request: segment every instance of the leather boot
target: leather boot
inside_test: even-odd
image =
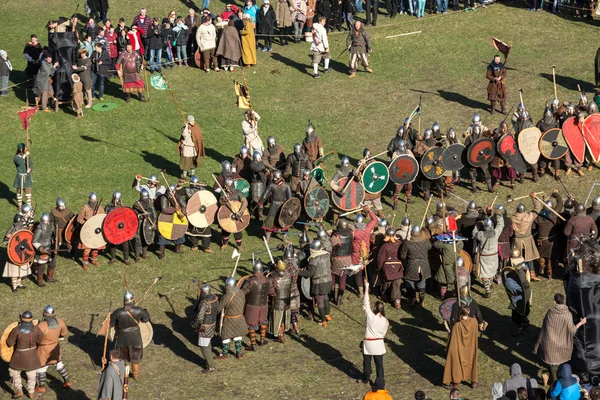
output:
[[[259,333],[260,337],[260,341],[258,344],[261,346],[263,346],[269,343],[268,339],[267,341],[266,338],[266,334],[268,326],[266,325],[261,325],[260,328]]]
[[[181,244],[176,244],[175,247],[175,253],[183,253],[183,251],[181,249]]]
[[[55,267],[49,267],[47,273],[47,282],[52,283],[58,283],[58,280],[54,278],[55,271]]]
[[[132,375],[133,379],[137,380],[139,378],[140,370],[140,364],[132,364],[131,367]]]
[[[338,292],[336,304],[339,306],[341,306],[343,303],[343,295],[344,291],[343,290],[339,290]]]
[[[488,192],[493,193],[495,193],[495,190],[492,185],[491,179],[489,180],[488,180],[487,184]]]
[[[358,290],[359,294],[359,298],[362,300],[364,297],[364,289],[363,287],[359,287]]]
[[[535,271],[536,270],[531,270],[530,273],[531,281],[538,282],[536,281],[540,281],[540,278],[537,277]]]
[[[501,107],[501,114],[506,114],[506,109],[505,111],[506,106],[506,102],[504,101],[500,101]]]
[[[472,193],[476,193],[478,191],[477,184],[476,180],[472,180],[471,182],[472,190],[471,188]]]
[[[44,282],[44,267],[43,265],[39,265],[37,269],[37,285],[42,288],[46,286]]]
[[[161,260],[165,258],[165,246],[160,246],[159,249],[159,254],[158,259]]]
[[[17,399],[23,397],[24,395],[23,391],[21,390],[17,390],[12,397],[13,399]]]
[[[392,210],[396,210],[397,208],[398,201],[398,197],[394,195],[393,200]]]
[[[565,173],[566,176],[570,175],[572,171],[572,168],[570,167],[568,167]]]
[[[537,182],[539,180],[538,171],[537,167],[532,167],[532,178],[533,182]]]
[[[491,109],[490,114],[493,115],[495,114],[495,111],[496,101],[492,100],[490,101],[491,103]]]
[[[148,258],[147,253],[147,247],[142,247],[142,251],[141,256],[143,259],[147,259]]]
[[[274,342],[282,343],[283,345],[284,341],[284,324],[281,324],[280,327],[279,331],[279,335],[278,337],[274,339]]]
[[[425,293],[423,292],[421,293],[419,293],[419,298],[420,296],[419,303],[423,308],[425,305]]]
[[[547,270],[547,276],[549,281],[551,281],[553,278],[552,261],[551,259],[548,259],[546,264]]]
[[[293,322],[292,325],[293,330],[295,334],[299,334],[299,331],[298,322]]]
[[[546,259],[544,258],[539,258],[539,272],[542,277],[544,274],[545,269],[546,265]]]
[[[140,248],[136,246],[135,248],[134,246],[134,262],[137,263],[140,261]]]

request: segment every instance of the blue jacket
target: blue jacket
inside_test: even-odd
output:
[[[558,379],[555,383],[550,395],[551,400],[580,400],[580,389],[576,379],[572,375],[572,371],[570,365],[567,363],[563,363],[558,370]]]

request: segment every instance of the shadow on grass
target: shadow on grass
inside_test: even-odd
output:
[[[562,75],[556,75],[556,83],[557,85],[569,90],[577,90],[577,85],[579,84],[582,91],[594,94],[595,92],[595,86],[591,83],[574,79],[574,78]],[[550,82],[553,82],[553,77],[551,73],[540,73],[539,76],[546,79]]]
[[[13,192],[11,188],[5,183],[4,182],[0,182],[0,197],[4,199],[14,206],[17,207],[16,196],[15,192]]]
[[[163,170],[170,174],[177,177],[180,173],[179,165],[165,158],[164,156],[144,150],[142,150],[142,157],[144,161],[152,165],[155,169],[159,170]]]
[[[487,111],[489,107],[488,104],[477,100],[471,99],[461,94],[454,92],[450,92],[438,89],[438,93],[442,99],[451,102],[457,103],[463,106],[473,110],[480,110]]]
[[[179,143],[179,141],[177,138],[170,136],[163,131],[154,127],[151,129],[160,134],[169,140],[174,143]]]
[[[68,329],[71,334],[68,338],[68,342],[74,345],[87,354],[94,369],[100,366],[101,361],[103,354],[103,350],[104,336],[98,336],[90,330],[86,332],[72,326],[68,326]],[[110,349],[109,345],[107,348],[107,354]]]

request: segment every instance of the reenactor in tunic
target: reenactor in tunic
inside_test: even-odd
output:
[[[206,284],[201,287],[201,293],[199,301],[195,308],[197,312],[196,316],[191,325],[198,334],[198,343],[206,364],[206,368],[201,371],[204,373],[209,373],[215,371],[214,359],[212,351],[211,341],[216,332],[216,327],[219,304],[218,297],[210,292],[210,286]]]
[[[353,170],[350,165],[350,161],[347,156],[343,156],[341,160],[341,164],[332,177],[329,183],[331,190],[339,194],[342,191],[343,187],[339,185],[338,181],[342,178],[354,179]],[[332,208],[333,215],[333,219],[332,223],[334,226],[337,222],[340,212],[340,211],[335,208]]]
[[[170,185],[169,191],[163,194],[158,198],[159,204],[159,211],[163,214],[172,215],[176,213],[181,213],[185,214],[186,203],[182,195],[178,194],[176,185]],[[165,251],[166,245],[175,244],[175,253],[182,253],[181,246],[185,241],[185,236],[175,240],[169,240],[162,236],[159,231],[158,235],[159,255],[159,259],[165,259]]]
[[[384,296],[386,293],[396,309],[401,309],[401,288],[403,275],[403,267],[402,263],[398,257],[401,244],[401,240],[397,239],[395,229],[388,227],[385,233],[384,243],[379,250],[377,261],[377,268],[383,275],[384,281],[381,292]],[[388,289],[390,293],[388,294]]]
[[[259,201],[265,190],[267,185],[267,179],[269,175],[269,171],[260,153],[255,152],[249,167],[250,171],[251,199],[256,209],[256,218],[258,222],[263,216],[262,208],[258,206]]]
[[[241,218],[241,217],[247,208],[248,204],[247,200],[239,190],[235,189],[233,180],[231,178],[227,178],[224,182],[223,191],[220,191],[219,202],[221,206],[228,204],[228,201],[239,201],[241,205],[237,213],[233,214],[235,218]],[[233,234],[237,248],[240,252],[242,249],[242,242],[243,236],[242,231]],[[221,232],[222,239],[221,250],[225,249],[229,241],[230,233],[222,229]]]
[[[105,210],[107,214],[118,208],[123,207],[122,202],[122,195],[120,191],[113,192],[112,201],[106,206]],[[129,258],[129,241],[125,241],[121,246],[122,246],[124,265],[130,265]],[[107,244],[110,254],[111,260],[110,258],[109,264],[114,264],[116,261],[116,245]]]
[[[50,216],[45,213],[40,216],[40,221],[34,232],[32,243],[36,251],[33,267],[37,275],[37,285],[40,287],[45,287],[44,278],[46,266],[48,264],[47,275],[48,282],[56,282],[54,276],[56,265],[56,252],[53,252],[53,232],[52,227],[50,224]]]
[[[145,190],[148,192],[148,196],[151,201],[153,201],[166,191],[165,187],[161,186],[156,175],[152,174],[146,184],[140,184],[140,180],[142,179],[142,175],[136,175],[135,179],[134,179],[132,187],[139,192]]]
[[[596,232],[600,232],[600,195],[592,200],[592,205],[586,211],[587,215],[589,215],[595,222],[597,227]]]
[[[56,248],[60,250],[60,249],[64,243],[68,252],[72,252],[72,245],[63,240],[65,236],[65,230],[67,225],[71,219],[75,216],[71,209],[67,207],[63,199],[61,198],[57,198],[56,207],[51,211],[50,216],[50,222],[54,229],[55,233],[55,237],[59,242]]]
[[[221,163],[221,172],[215,179],[217,180],[213,186],[213,191],[218,194],[222,193],[221,192],[221,188],[225,186],[225,181],[229,178],[233,181],[242,177],[238,173],[233,171],[232,164],[226,160]]]
[[[473,231],[473,237],[477,243],[479,255],[479,262],[480,270],[479,274],[483,282],[485,293],[483,297],[487,298],[491,297],[491,291],[493,279],[495,277],[498,270],[499,259],[498,254],[498,240],[504,228],[504,219],[500,211],[496,209],[495,222],[490,218],[485,218],[483,222],[483,228],[481,231],[476,225]]]
[[[316,239],[310,243],[310,253],[308,265],[305,270],[299,270],[298,274],[303,277],[311,278],[311,293],[314,297],[319,311],[320,319],[319,325],[326,327],[328,322],[332,320],[330,313],[329,294],[331,290],[332,283],[330,254],[323,249],[320,241]]]
[[[31,273],[31,263],[28,263],[21,266],[13,264],[8,258],[3,269],[2,278],[11,278],[11,287],[13,293],[20,289],[24,289],[27,287],[22,284],[22,279],[30,275]],[[7,232],[4,237],[3,244],[7,245],[10,238],[18,231],[23,230],[27,230],[28,228],[21,213],[17,213],[14,217],[13,223]]]
[[[336,299],[336,303],[338,306],[342,304],[343,300],[343,296],[346,286],[347,275],[344,269],[352,265],[352,230],[350,229],[346,220],[339,220],[336,228],[331,237],[332,252],[331,257],[332,285],[333,298]],[[335,294],[336,277],[338,281],[337,298]]]
[[[291,276],[290,301],[290,319],[293,331],[297,334],[299,333],[298,321],[298,317],[300,309],[300,292],[298,286],[298,280],[299,260],[293,249],[293,245],[289,244],[284,250],[283,255],[283,261],[286,265],[286,272]]]
[[[283,204],[288,200],[293,197],[290,185],[283,180],[281,171],[276,171],[273,175],[273,180],[267,187],[258,202],[259,207],[262,208],[266,201],[270,201],[270,205],[269,212],[264,222],[262,227],[265,232],[266,240],[270,239],[272,232],[277,232],[281,228],[281,230],[287,230],[288,227],[278,227],[276,219]]]
[[[238,154],[234,156],[232,163],[232,171],[238,173],[240,177],[250,182],[251,173],[250,166],[252,159],[249,154],[248,148],[242,145]],[[254,152],[259,154],[261,153],[256,151]]]
[[[577,203],[575,206],[575,215],[568,219],[563,232],[567,240],[567,252],[578,246],[579,240],[582,236],[591,235],[592,240],[598,236],[597,228],[594,220],[588,215],[586,213],[583,203]]]
[[[224,359],[228,356],[232,339],[235,346],[235,354],[237,359],[243,358],[242,351],[242,338],[248,331],[247,325],[244,317],[245,295],[240,289],[236,287],[236,282],[235,278],[227,278],[225,282],[225,293],[219,303],[218,313],[224,313],[222,320],[221,332],[220,335],[222,339],[222,351],[216,360]]]
[[[405,135],[404,128],[400,127],[395,138],[389,143],[388,148],[388,155],[392,161],[397,157],[404,154],[408,154],[414,156],[411,150],[406,147],[406,142],[403,138]],[[401,193],[403,188],[405,188],[405,197],[407,203],[411,203],[411,195],[413,186],[412,183],[405,184],[398,184],[394,183],[393,202],[392,208],[394,211],[397,207],[399,194]]]
[[[71,386],[67,369],[62,360],[62,356],[59,341],[66,337],[68,330],[66,325],[63,319],[56,317],[55,308],[51,305],[47,305],[43,311],[43,320],[39,323],[37,327],[41,332],[41,337],[38,343],[37,353],[42,366],[37,372],[38,387],[35,390],[36,393],[46,393],[47,370],[49,366],[53,366],[64,380],[63,387],[70,388]]]
[[[151,245],[153,241],[149,244],[143,234],[143,225],[145,220],[148,219],[152,222],[151,226],[155,232],[157,228],[157,220],[156,211],[150,198],[149,192],[145,189],[142,189],[140,193],[140,197],[132,207],[138,216],[138,229],[134,238],[134,247],[135,261],[136,263],[140,261],[140,256],[145,259],[147,258],[147,252],[149,245]]]
[[[539,120],[536,126],[542,133],[542,134],[549,130],[549,129],[558,128],[559,124],[547,102],[544,111],[543,118]],[[550,172],[550,166],[552,166],[553,170],[552,172],[554,177],[557,181],[559,179],[560,165],[560,159],[552,160],[548,160],[542,155],[538,163],[540,176],[542,176],[546,171]]]
[[[286,264],[282,260],[278,260],[275,270],[269,277],[269,295],[273,297],[270,322],[271,332],[275,337],[274,341],[283,344],[285,331],[290,330],[291,320],[290,306],[291,300],[291,292],[292,276],[288,273]]]
[[[313,170],[313,164],[306,153],[303,152],[300,144],[296,143],[294,146],[294,152],[288,155],[287,161],[287,165],[284,174],[284,176],[286,179],[291,176],[290,183],[291,189],[294,194],[297,190],[299,183],[302,178],[304,170]]]
[[[304,154],[305,152],[308,157],[312,164],[319,158],[324,156],[324,149],[322,139],[316,135],[314,126],[309,119],[306,131],[306,136],[302,143],[302,147]]]
[[[28,397],[32,398],[36,397],[35,389],[36,381],[36,371],[42,366],[37,353],[37,343],[40,342],[43,336],[41,330],[33,325],[33,317],[31,311],[24,311],[20,317],[20,322],[10,333],[6,341],[7,347],[14,347],[14,351],[8,369],[14,391],[13,398],[15,399],[24,396],[21,372],[25,372],[27,379],[27,387]]]
[[[548,280],[552,280],[553,271],[552,268],[552,259],[560,260],[561,258],[557,253],[557,249],[555,249],[555,244],[558,240],[558,235],[560,235],[561,222],[558,218],[556,214],[552,213],[549,209],[544,208],[539,213],[536,219],[535,224],[537,231],[537,243],[539,255],[540,276],[547,272]],[[563,209],[563,201],[561,195],[555,189],[551,196],[556,199],[555,207],[550,199],[546,200],[546,205],[560,214]]]
[[[115,347],[118,349],[121,359],[131,364],[132,378],[137,379],[140,373],[140,365],[143,355],[143,343],[139,323],[145,323],[150,321],[150,315],[147,310],[135,305],[134,296],[128,289],[124,295],[124,306],[112,312],[110,319],[110,326],[115,328]]]
[[[464,144],[467,148],[478,139],[485,137],[485,133],[488,129],[482,125],[478,114],[475,114],[473,120],[473,124],[468,127],[466,134],[467,136]],[[469,166],[469,174],[471,181],[472,191],[473,193],[477,192],[477,174],[479,170],[483,175],[489,192],[493,193],[495,192],[493,188],[490,174],[487,165],[482,166],[484,167],[477,167]]]
[[[97,202],[97,196],[95,192],[91,192],[89,196],[88,203],[82,207],[77,217],[77,223],[81,226],[94,215],[101,214],[105,214],[103,207]],[[88,270],[88,260],[92,265],[99,266],[97,258],[98,256],[98,251],[105,248],[105,246],[97,249],[88,249],[80,240],[77,247],[83,250],[83,256],[82,267],[84,270]]]
[[[142,58],[137,51],[133,51],[132,44],[128,42],[125,51],[121,52],[115,62],[115,66],[118,75],[121,80],[123,90],[125,94],[127,103],[131,102],[131,93],[138,93],[140,102],[147,102],[144,94],[145,86],[140,74],[142,66]]]
[[[276,143],[276,138],[273,136],[269,136],[267,140],[268,147],[263,151],[263,159],[264,163],[271,172],[273,172],[278,169],[284,172],[286,168],[286,163],[287,158],[284,150],[282,146]]]
[[[244,315],[248,329],[250,341],[250,345],[245,348],[249,351],[256,351],[256,344],[262,346],[267,344],[266,335],[268,324],[268,299],[269,283],[263,272],[263,267],[260,260],[256,260],[253,266],[253,273],[244,283],[241,289],[246,296],[246,301]],[[256,341],[256,331],[259,329],[260,341]]]
[[[17,146],[17,151],[13,160],[16,168],[17,173],[14,181],[13,186],[17,191],[16,197],[17,201],[17,206],[20,210],[23,203],[23,197],[25,197],[25,202],[30,205],[32,201],[32,190],[33,182],[31,174],[33,165],[29,151],[24,143],[19,143]]]
[[[532,281],[539,281],[536,275],[533,262],[539,258],[539,254],[537,248],[536,243],[532,235],[532,226],[542,208],[541,203],[534,200],[534,210],[530,212],[526,212],[525,205],[521,203],[517,206],[516,213],[511,217],[514,233],[514,242],[513,247],[522,253],[523,258],[529,269]],[[536,197],[536,193],[532,192],[530,195],[532,198]]]

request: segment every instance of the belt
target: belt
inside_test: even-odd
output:
[[[35,348],[28,348],[20,349],[16,349],[17,352],[23,352],[32,350],[36,350],[38,348],[33,347]]]
[[[237,314],[239,315],[229,316],[226,315],[225,318],[231,318],[229,319],[238,318],[244,315],[242,314]]]
[[[26,176],[29,174],[27,173],[18,173],[18,175],[22,176]]]
[[[515,238],[527,238],[532,236],[530,233],[529,235],[521,236],[515,236]]]
[[[507,241],[505,242],[498,242],[498,244],[509,244],[511,243]]]
[[[494,253],[486,254],[480,254],[480,257],[489,256],[494,256],[498,255],[498,252]]]
[[[120,330],[119,332],[132,332],[139,329],[139,326],[134,326],[136,327],[131,327],[125,328]]]
[[[366,338],[363,340],[370,341],[383,340],[383,338]]]
[[[387,264],[402,264],[402,262],[400,261],[386,261],[385,260],[384,265]]]

